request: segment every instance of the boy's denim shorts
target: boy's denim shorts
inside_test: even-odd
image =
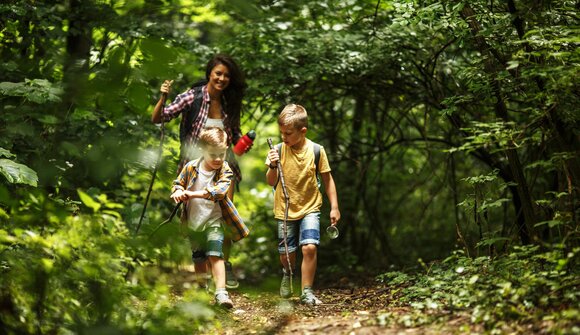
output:
[[[209,256],[215,256],[220,258],[224,257],[222,249],[224,238],[224,232],[222,227],[212,227],[200,232],[189,232],[189,238],[191,245],[192,257],[193,262],[197,263],[202,262],[207,260]]]
[[[287,241],[288,247],[288,252],[293,252],[300,246],[308,244],[320,245],[320,212],[314,212],[309,214],[308,214],[302,219],[294,221],[287,221],[288,231]],[[278,220],[278,248],[280,255],[285,253],[284,241],[283,221]],[[297,240],[298,233],[300,238]]]

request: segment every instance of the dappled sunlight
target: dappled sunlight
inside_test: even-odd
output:
[[[248,1],[32,1],[16,0],[0,4],[3,16],[0,43],[0,277],[0,333],[13,334],[329,334],[563,334],[580,332],[579,290],[580,138],[577,2],[569,0],[534,2],[360,0]],[[193,271],[192,246],[181,221],[182,213],[171,196],[182,152],[209,115],[230,141],[254,129],[256,137],[248,151],[235,156],[243,179],[233,187],[233,205],[251,233],[233,245],[229,260],[240,287],[227,290],[234,306],[227,310],[216,304],[214,280]],[[273,188],[268,184],[286,164],[267,166],[268,140],[281,143],[278,115],[287,104],[300,104],[307,110],[307,122],[296,132],[323,146],[331,171],[321,175],[321,186],[320,244],[316,248],[316,274],[311,292],[323,303],[315,306],[301,304],[302,254],[298,251],[290,299],[280,298],[282,274]],[[211,179],[194,193],[204,206],[231,214],[234,209],[218,207],[234,174],[224,173],[223,181]],[[303,183],[292,187],[291,205],[317,193],[314,184]],[[239,64],[240,74],[231,64],[205,65],[217,54],[228,54]],[[160,123],[163,108],[186,100],[168,122]],[[290,158],[300,162],[312,159],[290,143]],[[296,163],[295,174],[316,175],[317,167]],[[325,232],[339,211],[338,237]],[[208,77],[213,79],[205,96],[195,83]],[[328,199],[334,182],[339,204]],[[218,250],[224,250],[219,238],[209,241]],[[313,246],[306,247],[306,259],[313,254]],[[202,155],[195,145],[191,157]],[[169,92],[161,84],[172,81]],[[309,185],[309,192],[295,191]]]

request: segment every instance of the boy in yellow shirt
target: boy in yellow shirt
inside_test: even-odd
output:
[[[278,230],[280,261],[283,267],[283,276],[280,289],[280,293],[283,298],[291,296],[290,285],[290,272],[289,263],[294,269],[298,244],[301,248],[303,258],[301,269],[302,276],[301,285],[302,289],[301,302],[310,305],[322,303],[314,294],[312,287],[315,275],[317,263],[317,249],[320,239],[320,210],[322,203],[322,196],[318,188],[317,172],[320,173],[331,208],[330,215],[331,225],[336,225],[340,218],[336,188],[324,148],[306,138],[308,123],[307,111],[300,105],[290,104],[285,107],[278,117],[278,122],[283,144],[278,146],[280,152],[275,148],[269,151],[266,161],[268,168],[266,175],[268,184],[275,187],[274,201],[274,213],[278,223]],[[288,227],[287,240],[289,256],[289,261],[285,254],[283,227],[285,201],[281,186],[276,187],[278,183],[278,168],[282,166],[289,198],[288,215]],[[318,161],[318,166],[314,163]]]

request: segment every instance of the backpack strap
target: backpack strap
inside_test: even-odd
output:
[[[320,155],[321,147],[319,144],[312,142],[315,159],[314,164],[315,164],[316,172],[317,177],[319,173],[319,169]]]
[[[193,124],[199,114],[203,100],[203,86],[196,86],[192,88],[194,92],[194,99],[191,105],[187,110],[183,111],[182,119],[180,126],[180,140],[181,146],[180,155],[183,160],[184,148],[187,142],[186,140],[191,132]]]
[[[316,177],[318,181],[319,186],[320,186],[319,173],[319,167],[320,157],[321,147],[318,143],[312,142],[313,146],[314,157],[315,157],[314,163],[316,171]],[[281,160],[281,153],[282,143],[280,143],[275,146],[277,150],[280,155],[280,162]],[[275,185],[273,187],[275,191],[275,189],[279,182],[279,175],[278,173],[278,178]]]

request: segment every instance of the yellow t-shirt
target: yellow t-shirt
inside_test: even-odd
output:
[[[310,213],[319,211],[322,204],[322,195],[319,190],[314,163],[315,158],[312,143],[309,139],[301,150],[295,150],[288,146],[282,144],[280,155],[280,162],[283,169],[287,191],[289,196],[289,201],[288,220],[298,220]],[[274,209],[275,219],[284,220],[285,201],[280,181],[276,187],[274,195]],[[321,145],[320,150],[319,173],[326,173],[331,171],[327,157],[324,149]],[[266,166],[271,163],[266,158]]]

